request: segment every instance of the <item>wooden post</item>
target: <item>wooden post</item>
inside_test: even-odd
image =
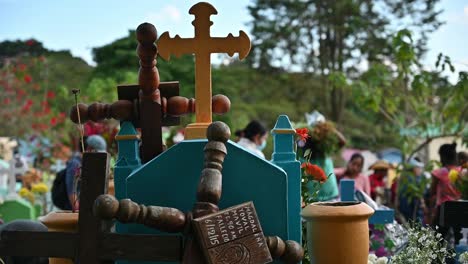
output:
[[[103,193],[107,193],[109,169],[109,153],[85,153],[83,156],[81,176],[82,180],[80,191],[80,199],[79,222],[78,226],[79,236],[78,241],[80,245],[78,256],[80,263],[97,264],[101,263],[98,258],[99,234],[104,231],[110,231],[104,229],[103,223],[93,215],[93,208],[94,202],[99,195]],[[96,176],[98,175],[103,175],[100,177]]]
[[[271,132],[273,136],[274,150],[272,157],[272,162],[286,171],[288,177],[287,181],[288,193],[288,239],[301,243],[302,241],[302,224],[300,215],[301,211],[301,175],[300,162],[296,160],[296,154],[294,149],[295,131],[286,115],[280,115],[278,118],[274,128]]]

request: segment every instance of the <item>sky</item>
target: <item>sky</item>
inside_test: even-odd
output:
[[[154,1],[144,0],[133,1],[115,0],[54,0],[0,0],[0,41],[6,40],[27,39],[34,38],[42,42],[46,48],[56,50],[70,50],[73,55],[81,57],[93,65],[91,48],[102,46],[127,35],[127,30],[134,29],[141,23],[149,22],[155,25],[159,33],[169,31],[173,37],[177,33],[183,37],[193,37],[193,16],[188,14],[190,7],[199,1],[191,0]],[[429,50],[424,63],[430,67],[434,64],[437,56],[441,52],[450,56],[457,70],[468,71],[468,0],[442,0],[438,7],[444,11],[441,17],[447,23],[430,36]],[[238,35],[239,30],[249,31],[248,23],[250,18],[246,9],[251,0],[238,0],[234,1],[220,0],[213,0],[209,2],[218,10],[218,15],[210,17],[214,24],[211,28],[211,36],[226,36],[229,32]]]

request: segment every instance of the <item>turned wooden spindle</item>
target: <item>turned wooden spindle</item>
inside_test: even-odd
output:
[[[196,109],[196,100],[193,98],[187,98],[180,96],[174,96],[167,100],[163,99],[162,108],[163,106],[163,112],[171,116],[181,116],[192,113],[195,113]],[[216,95],[212,97],[212,110],[214,114],[219,114],[219,115],[227,113],[230,109],[231,102],[227,96],[223,95]]]
[[[208,143],[206,144],[204,149],[205,155],[204,169],[202,171],[200,180],[197,191],[197,202],[194,207],[193,214],[195,218],[212,213],[217,211],[217,206],[221,197],[222,191],[222,165],[227,152],[225,144],[230,137],[230,130],[228,126],[222,122],[214,122],[207,128],[207,133]]]
[[[117,219],[119,221],[123,223],[137,223],[166,232],[182,232],[186,228],[187,220],[186,215],[182,212],[174,208],[140,205],[133,202],[129,199],[123,199],[119,201],[113,196],[105,194],[107,195],[100,195],[96,200],[93,209],[94,214],[98,217],[105,220]]]
[[[303,259],[304,255],[304,251],[300,244],[295,241],[290,240],[284,241],[277,236],[270,236],[266,238],[267,243],[271,254],[273,258],[277,259],[281,259],[284,263],[289,264],[295,264],[299,262]]]
[[[94,103],[88,106],[82,103],[78,104],[78,110],[75,104],[70,110],[70,120],[77,124],[79,123],[78,119],[78,115],[77,110],[80,114],[80,118],[82,123],[83,123],[89,120],[96,122],[106,119],[113,118],[122,121],[126,120],[130,120],[134,118],[134,107],[131,101],[124,100],[120,100],[111,104],[101,103]]]
[[[138,26],[136,32],[136,36],[138,41],[137,52],[138,56],[140,60],[140,67],[138,75],[139,85],[142,92],[145,97],[151,97],[154,101],[158,101],[160,104],[160,96],[158,88],[160,82],[159,78],[159,74],[158,70],[156,66],[157,63],[156,58],[158,50],[155,44],[157,37],[157,33],[156,29],[153,24],[147,23],[143,23]]]

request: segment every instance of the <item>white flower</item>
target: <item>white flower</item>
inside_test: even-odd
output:
[[[386,257],[381,257],[377,259],[376,264],[387,264],[388,262],[388,258]]]
[[[462,264],[468,264],[468,251],[467,251],[463,253],[459,256],[459,262]]]
[[[370,261],[373,263],[377,260],[377,256],[374,254],[369,254],[368,259]]]

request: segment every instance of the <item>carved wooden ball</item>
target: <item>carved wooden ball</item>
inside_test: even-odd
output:
[[[117,213],[119,209],[119,202],[115,197],[111,195],[106,194],[104,195],[100,195],[95,201],[95,203],[93,209],[95,216],[96,216],[102,219],[107,219],[109,220],[113,218]]]
[[[142,43],[143,44],[150,44],[155,42],[157,38],[157,31],[154,25],[153,25],[149,23],[142,23],[137,27],[136,34],[138,42]]]
[[[222,114],[227,113],[230,109],[231,103],[228,97],[224,95],[218,94],[220,95],[214,95],[212,98],[212,105],[213,113],[218,114]]]
[[[79,109],[77,112],[77,108],[75,104],[70,110],[69,117],[71,121],[77,124],[79,123],[78,117],[78,113],[79,110],[80,116],[81,122],[83,123],[87,121],[88,119],[88,106],[85,104],[80,103],[78,106]]]
[[[286,240],[288,241],[285,241],[286,247],[285,253],[281,258],[282,261],[287,264],[294,264],[299,262],[303,259],[304,255],[304,251],[301,245],[295,241],[290,240]]]
[[[285,242],[277,236],[270,236],[272,237],[267,237],[266,240],[271,254],[273,258],[278,258],[282,256],[284,254],[286,246]]]
[[[218,121],[216,121],[209,125],[208,129],[207,130],[207,136],[208,140],[219,141],[226,143],[229,139],[231,135],[230,129],[229,128],[225,123]]]

